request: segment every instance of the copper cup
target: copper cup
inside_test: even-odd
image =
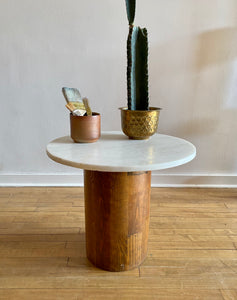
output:
[[[94,112],[93,111],[92,116],[76,116],[71,113],[70,116],[70,120],[71,138],[77,143],[91,143],[95,142],[100,138],[101,132],[101,117],[99,113]]]

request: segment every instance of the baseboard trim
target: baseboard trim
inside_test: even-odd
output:
[[[76,174],[65,173],[39,174],[32,173],[12,174],[8,174],[0,175],[0,186],[83,186],[84,182],[83,177],[83,172],[81,171],[80,173]]]
[[[225,188],[237,188],[237,176],[233,175],[199,175],[201,174],[195,175],[185,175],[181,174],[173,175],[166,175],[168,174],[163,175],[153,174],[152,179],[152,186],[155,187],[202,187]]]
[[[174,175],[160,174],[153,172],[152,175],[152,187],[194,187],[237,188],[237,175],[225,175],[221,174],[209,175],[191,174],[193,175],[176,174]],[[9,186],[83,186],[83,173],[82,171],[77,174],[64,173],[38,174],[34,173],[8,174],[0,174],[0,187]]]

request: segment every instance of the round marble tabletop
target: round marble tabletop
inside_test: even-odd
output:
[[[121,132],[110,131],[112,132],[102,132],[101,137],[96,143],[74,143],[72,139],[68,136],[62,137],[54,140],[48,144],[47,149],[48,156],[55,161],[62,164],[78,168],[89,170],[115,172],[125,172],[144,171],[159,170],[178,166],[186,163],[192,160],[196,155],[196,147],[186,140],[175,137],[160,134],[156,134],[147,140],[130,140]]]

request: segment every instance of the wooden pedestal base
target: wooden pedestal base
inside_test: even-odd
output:
[[[104,172],[84,170],[84,177],[85,203],[86,231],[86,247],[88,259],[96,266],[102,269],[113,271],[123,271],[132,269],[141,264],[146,257],[149,226],[150,195],[151,185],[151,172]]]

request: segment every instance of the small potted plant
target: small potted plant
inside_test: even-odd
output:
[[[95,142],[100,138],[101,132],[101,117],[99,113],[93,112],[90,107],[89,102],[87,98],[82,98],[80,93],[78,89],[74,88],[63,87],[62,92],[64,96],[67,103],[66,106],[70,112],[70,128],[71,138],[77,143],[91,143]]]
[[[133,25],[136,7],[136,0],[126,0],[126,7],[129,26],[129,32],[127,42],[127,107],[120,108],[121,112],[121,123],[123,132],[131,139],[147,139],[157,131],[159,118],[160,108],[153,107],[149,107],[148,77],[148,38],[147,29],[138,27]]]

